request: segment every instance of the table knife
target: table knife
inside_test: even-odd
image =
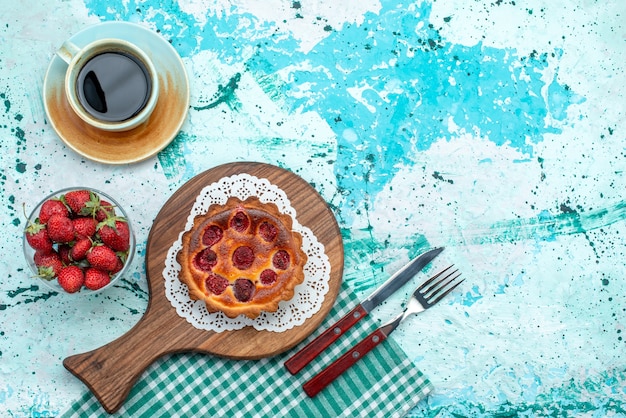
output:
[[[325,349],[387,298],[405,284],[429,263],[439,254],[443,251],[443,248],[436,248],[428,251],[413,259],[393,275],[369,296],[323,333],[316,338],[285,362],[285,366],[290,373],[294,375],[296,374]]]

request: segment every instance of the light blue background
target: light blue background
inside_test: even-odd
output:
[[[84,387],[61,367],[64,356],[97,348],[129,330],[139,319],[147,304],[147,288],[142,260],[152,219],[173,191],[194,175],[224,162],[252,160],[267,162],[295,171],[318,189],[340,222],[346,252],[345,279],[363,297],[412,256],[430,246],[447,246],[429,271],[453,262],[462,270],[467,282],[440,307],[405,322],[394,337],[435,385],[437,391],[413,410],[413,416],[624,415],[626,394],[624,242],[626,238],[625,167],[626,7],[623,2],[465,1],[430,2],[348,1],[336,5],[299,1],[184,1],[162,5],[160,1],[75,1],[25,4],[3,1],[0,22],[0,191],[2,199],[0,318],[0,411],[7,416],[55,416],[81,395]],[[86,160],[64,146],[46,120],[41,95],[45,69],[60,43],[88,25],[111,20],[134,21],[160,33],[181,54],[190,78],[192,94],[188,121],[171,145],[151,160],[127,166],[108,166]],[[73,185],[93,186],[115,196],[132,214],[139,246],[133,271],[118,287],[100,296],[78,298],[51,294],[31,279],[21,256],[22,204],[29,208],[50,191]],[[374,313],[382,321],[399,310],[410,288],[406,288]]]

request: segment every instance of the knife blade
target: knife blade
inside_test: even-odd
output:
[[[432,249],[416,257],[395,273],[383,284],[342,318],[286,361],[285,366],[292,375],[296,374],[325,349],[370,312],[377,306],[405,284],[420,271],[438,255],[443,251],[442,247]]]

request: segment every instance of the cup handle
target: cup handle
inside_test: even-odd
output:
[[[67,63],[69,64],[73,58],[80,50],[78,46],[73,43],[69,41],[65,41],[61,47],[57,50],[56,54],[61,58]]]

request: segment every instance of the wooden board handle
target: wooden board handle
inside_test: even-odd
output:
[[[317,337],[306,346],[295,354],[284,363],[289,372],[294,375],[301,370],[326,348],[335,341],[368,313],[364,309],[360,304],[352,310],[323,333]]]
[[[311,398],[315,396],[344,372],[355,364],[375,347],[387,338],[387,337],[381,329],[377,329],[330,365],[325,369],[303,385],[304,392]]]
[[[64,367],[82,381],[88,387],[108,413],[114,413],[122,406],[135,382],[146,368],[159,357],[174,350],[167,338],[163,336],[162,324],[166,316],[148,315],[149,310],[136,325],[125,334],[108,344],[92,351],[67,357],[63,362]]]

